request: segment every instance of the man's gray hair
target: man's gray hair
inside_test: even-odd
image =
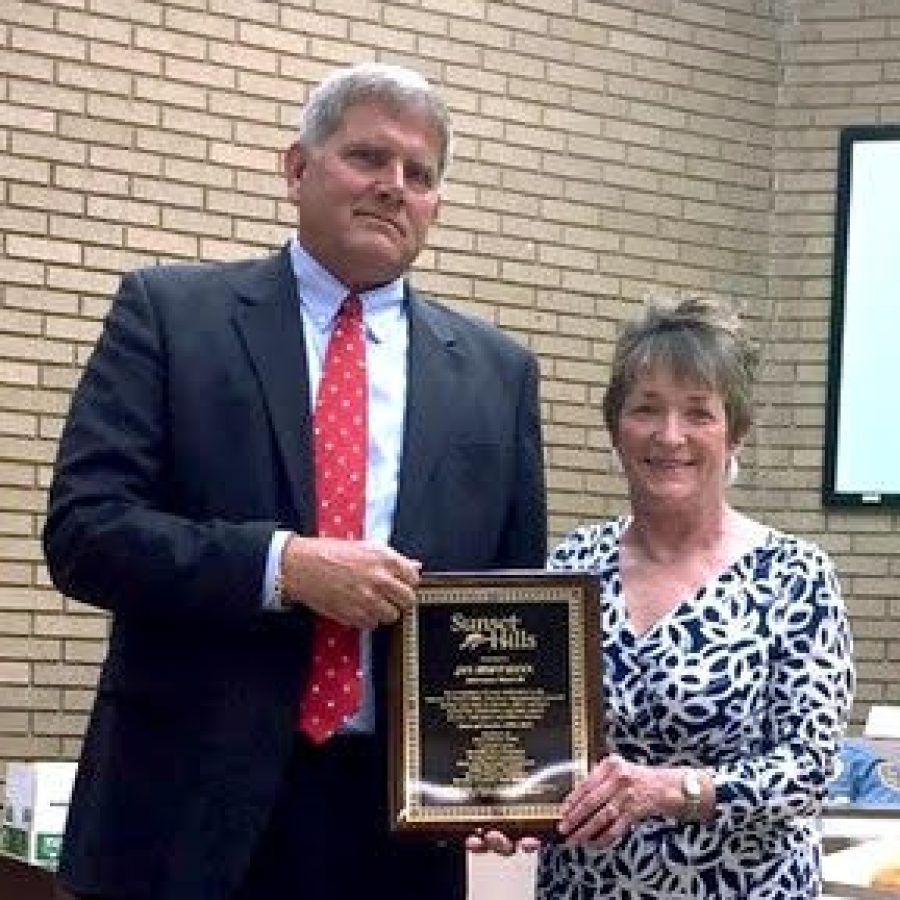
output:
[[[416,71],[397,65],[374,62],[366,62],[334,71],[312,91],[300,117],[298,141],[305,149],[312,149],[322,144],[339,128],[348,109],[360,103],[375,102],[383,104],[394,112],[414,112],[424,115],[431,120],[440,137],[438,175],[442,178],[449,164],[452,150],[452,132],[446,105],[428,81]]]

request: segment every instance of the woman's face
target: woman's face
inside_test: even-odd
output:
[[[721,499],[724,492],[726,467],[734,446],[731,439],[722,398],[718,393],[701,382],[677,379],[666,367],[656,366],[643,371],[626,397],[619,418],[615,442],[631,492],[643,498],[666,502],[690,501],[704,498]]]

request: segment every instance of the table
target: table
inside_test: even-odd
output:
[[[822,859],[823,887],[826,894],[830,893],[849,898],[866,898],[866,900],[885,900],[892,897],[897,898],[897,890],[890,888],[875,888],[870,886],[874,874],[880,869],[892,863],[900,857],[900,842],[894,837],[884,837],[874,840],[867,840],[831,853],[826,852]]]
[[[0,899],[5,900],[73,900],[72,896],[62,889],[57,883],[55,875],[52,871],[30,864],[16,857],[0,852]]]

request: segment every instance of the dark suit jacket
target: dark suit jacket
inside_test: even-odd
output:
[[[292,744],[298,690],[306,672],[311,616],[303,607],[281,614],[261,611],[261,586],[270,536],[279,527],[310,535],[314,516],[309,401],[302,322],[287,249],[271,259],[218,265],[158,267],[126,275],[75,396],[59,448],[43,542],[51,575],[61,592],[113,612],[109,645],[84,746],[61,861],[61,881],[78,892],[167,900],[217,900],[235,888],[274,803]],[[545,550],[545,505],[534,356],[494,329],[408,292],[410,335],[406,426],[392,545],[432,570],[543,567]],[[375,641],[376,704],[383,729],[385,630],[379,628]]]

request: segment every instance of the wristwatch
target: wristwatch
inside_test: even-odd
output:
[[[702,818],[702,784],[700,774],[694,769],[684,769],[682,773],[682,796],[684,802],[682,816],[686,822],[699,822]]]

